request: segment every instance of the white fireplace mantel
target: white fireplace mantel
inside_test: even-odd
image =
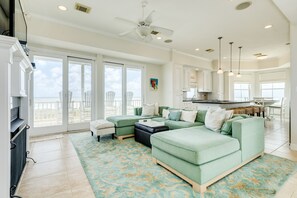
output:
[[[0,113],[0,124],[1,128],[0,135],[0,157],[1,161],[0,166],[1,175],[0,180],[0,197],[6,198],[10,197],[10,134],[10,108],[11,86],[11,66],[17,62],[22,63],[25,68],[26,73],[31,73],[33,69],[29,59],[26,55],[22,47],[16,38],[4,36],[0,36]]]

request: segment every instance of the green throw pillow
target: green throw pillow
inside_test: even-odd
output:
[[[244,117],[238,116],[235,117],[230,119],[226,121],[225,122],[221,128],[221,134],[226,135],[232,135],[232,123],[235,121],[239,120],[244,119]]]
[[[163,114],[162,116],[163,112],[163,109],[169,109],[169,107],[165,106],[159,106],[159,114],[162,118]]]
[[[169,120],[178,121],[180,120],[181,115],[181,111],[170,111],[169,116]]]
[[[198,122],[205,123],[205,118],[207,111],[208,110],[198,110],[196,118],[196,120],[194,121]]]

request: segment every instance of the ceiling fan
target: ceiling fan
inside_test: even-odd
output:
[[[134,26],[136,26],[135,27],[127,31],[120,33],[119,36],[125,36],[135,31],[139,38],[146,41],[151,41],[153,38],[152,34],[153,35],[158,36],[162,35],[166,36],[170,36],[173,35],[173,30],[157,26],[152,25],[153,22],[152,17],[155,11],[156,10],[151,11],[149,15],[146,17],[144,17],[144,11],[148,3],[146,0],[144,0],[141,2],[142,8],[142,18],[137,22],[132,21],[128,19],[118,17],[114,18],[116,19],[123,22],[128,23]]]

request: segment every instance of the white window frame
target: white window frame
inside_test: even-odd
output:
[[[234,82],[233,85],[233,98],[235,101],[235,90],[237,90],[241,91],[241,97],[242,95],[242,91],[244,90],[248,90],[249,93],[247,94],[249,95],[248,98],[249,100],[251,97],[251,83],[247,82]],[[241,85],[243,84],[248,85],[248,89],[235,89],[235,85],[239,85],[237,84]],[[243,97],[242,96],[240,101],[245,101]]]
[[[271,88],[267,89],[263,89],[266,90],[271,90],[272,92],[272,96],[270,96],[274,99],[276,99],[274,96],[274,90],[282,90],[284,91],[284,95],[281,97],[285,97],[286,93],[286,82],[284,81],[266,81],[268,82],[262,81],[264,82],[260,82],[260,91],[261,97],[263,97],[262,92],[263,88],[262,90],[262,84],[272,84],[272,88],[270,89]],[[273,88],[273,84],[277,84],[275,83],[282,83],[284,84],[284,88]],[[281,98],[278,99],[281,100]]]

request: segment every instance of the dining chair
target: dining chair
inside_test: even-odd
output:
[[[282,120],[285,115],[285,111],[287,106],[287,102],[285,101],[287,101],[286,97],[282,97],[281,101],[280,103],[276,103],[269,106],[269,114],[272,115],[279,115],[281,120],[282,122]],[[277,109],[279,112],[279,114],[275,113],[275,109]]]

